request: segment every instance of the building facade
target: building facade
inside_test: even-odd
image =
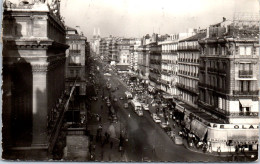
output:
[[[205,110],[224,122],[226,124],[214,124],[210,126],[208,139],[215,150],[219,147],[225,151],[233,151],[238,147],[244,147],[247,151],[258,150],[258,139],[259,129],[258,125],[259,101],[258,97],[259,93],[258,87],[259,73],[259,20],[252,24],[252,21],[244,22],[229,21],[223,20],[223,22],[209,26],[206,38],[200,41],[201,48],[200,71],[200,75],[199,90],[200,94],[198,107]],[[217,136],[217,133],[221,133],[223,136]]]
[[[65,40],[65,27],[61,19],[59,12],[59,2],[51,3],[41,1],[37,2],[25,1],[18,3],[10,1],[4,1],[3,26],[3,115],[3,127],[2,131],[3,137],[3,158],[8,159],[45,159],[52,158],[53,150],[61,148],[56,146],[57,141],[62,141],[61,128],[63,124],[64,104],[66,96],[65,92],[65,52],[68,47]]]
[[[86,81],[85,66],[87,55],[87,39],[83,34],[79,34],[79,32],[75,29],[70,27],[66,27],[66,43],[70,46],[66,53],[67,60],[66,61],[66,91],[70,91],[75,82],[76,85],[75,92],[76,95],[80,95],[82,96],[86,95]]]
[[[178,81],[176,85],[178,87],[179,93],[181,100],[190,105],[194,107],[197,107],[198,96],[199,94],[198,90],[199,74],[199,63],[200,49],[198,41],[206,36],[206,32],[200,32],[186,39],[180,40],[178,46],[178,77],[179,77]]]
[[[170,35],[166,40],[159,43],[160,44],[162,45],[162,63],[161,67],[162,71],[161,80],[161,90],[164,92],[169,94],[173,96],[178,96],[179,94],[178,87],[177,89],[176,84],[178,81],[178,67],[179,69],[178,62],[178,46],[179,40],[184,39],[188,37],[193,35],[193,32],[189,32],[185,33],[181,33]]]

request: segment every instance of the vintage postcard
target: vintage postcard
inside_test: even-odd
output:
[[[2,56],[2,159],[8,161],[29,161],[116,162],[253,162],[258,160],[259,118],[259,0],[110,0],[3,0],[2,41],[3,45]]]

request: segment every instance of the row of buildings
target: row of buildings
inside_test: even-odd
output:
[[[142,37],[140,45],[133,49],[129,49],[131,46],[130,41],[139,39],[119,39],[119,43],[126,40],[129,42],[123,42],[123,46],[126,43],[129,56],[133,51],[133,64],[127,64],[136,66],[134,70],[141,82],[147,85],[149,92],[157,94],[161,93],[165,99],[170,99],[175,105],[175,110],[184,114],[183,121],[187,129],[194,134],[199,140],[207,142],[212,151],[233,152],[240,148],[243,148],[248,151],[254,151],[258,150],[258,136],[259,128],[258,123],[259,105],[259,101],[258,97],[259,93],[258,85],[259,79],[259,17],[252,15],[247,16],[251,19],[244,19],[238,14],[233,21],[223,18],[222,22],[210,26],[205,29],[193,30],[189,30],[185,33],[180,33],[172,35],[161,35],[155,34]],[[109,38],[100,38],[100,46],[98,55],[108,59],[118,61],[117,64],[123,63],[120,59],[124,59],[123,54],[118,53],[117,58],[113,58],[109,46],[104,46],[104,41]]]
[[[86,95],[85,61],[89,53],[89,45],[85,36],[77,30],[66,26],[60,14],[60,1],[55,1],[49,2],[46,0],[36,1],[32,0],[26,1],[6,0],[3,4],[4,8],[3,17],[3,77],[3,93],[2,116],[3,120],[2,137],[3,159],[27,159],[31,160],[44,159],[61,159],[63,150],[66,145],[66,134],[64,120],[65,113],[70,109],[72,98],[74,94],[83,96]],[[84,103],[83,105],[79,108],[84,109]]]
[[[99,34],[96,35],[95,34],[91,42],[91,47],[94,53],[99,54],[100,57],[104,60],[108,62],[112,65],[116,65],[117,66],[119,70],[124,71],[130,70],[132,71],[136,71],[137,69],[137,49],[141,44],[141,40],[136,38],[130,38],[116,37],[112,36],[101,38]]]

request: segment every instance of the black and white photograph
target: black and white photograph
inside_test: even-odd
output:
[[[259,132],[259,72],[260,68],[259,51],[259,27],[260,23],[259,8],[259,0],[0,0],[2,6],[2,70],[2,161],[87,162],[172,162],[258,162]]]

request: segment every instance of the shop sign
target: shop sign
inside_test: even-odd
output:
[[[230,128],[239,129],[257,129],[260,127],[257,125],[234,125],[230,126],[230,124],[227,124],[226,126],[222,124],[212,124],[211,122],[210,126],[214,128],[227,129],[232,129]]]

